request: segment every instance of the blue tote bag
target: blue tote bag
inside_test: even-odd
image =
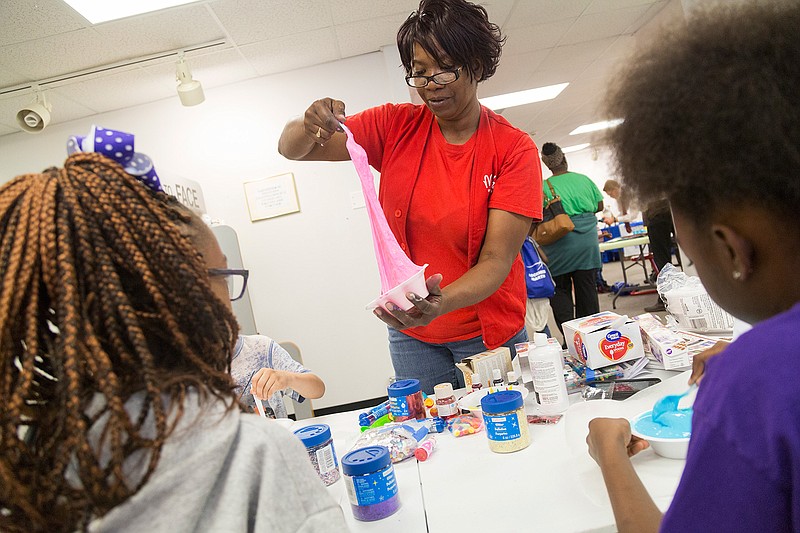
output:
[[[542,298],[549,298],[553,296],[555,292],[555,285],[553,279],[547,266],[541,259],[538,253],[531,237],[527,237],[523,244],[521,252],[524,266],[527,291],[527,296],[529,299]]]

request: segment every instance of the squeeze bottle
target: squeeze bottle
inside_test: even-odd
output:
[[[528,354],[536,400],[540,414],[551,415],[563,413],[569,406],[569,402],[564,373],[564,365],[561,350],[559,345],[548,342],[546,334],[536,333],[534,337],[534,348]]]

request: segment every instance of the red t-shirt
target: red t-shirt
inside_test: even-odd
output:
[[[489,209],[500,209],[540,220],[542,203],[541,174],[537,150],[529,136],[489,110],[483,109],[478,130],[464,145],[454,145],[447,143],[430,111],[424,106],[408,104],[387,104],[349,117],[347,123],[357,141],[364,147],[371,165],[381,172],[379,197],[390,226],[401,246],[416,264],[429,264],[426,274],[442,273],[442,288],[456,280],[476,263],[485,234]],[[483,334],[485,345],[492,348],[504,343],[524,327],[526,296],[522,265],[518,257],[506,280],[497,292],[479,304],[460,309],[439,317],[427,326],[403,331],[425,342],[440,343],[468,339]]]

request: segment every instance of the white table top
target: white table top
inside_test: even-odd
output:
[[[572,404],[559,423],[551,426],[530,425],[531,445],[524,450],[507,454],[494,453],[489,449],[485,432],[458,438],[447,432],[437,435],[436,448],[427,461],[419,463],[413,458],[394,465],[401,503],[401,509],[392,516],[376,522],[359,522],[353,518],[343,479],[327,488],[340,505],[352,531],[411,532],[484,532],[518,527],[538,531],[558,532],[615,531],[613,515],[599,468],[588,454],[585,441],[589,421],[597,416],[632,417],[652,407],[654,401],[664,395],[685,391],[689,373],[653,371],[663,382],[638,393],[626,401],[598,400],[584,402],[577,393],[570,396]],[[663,510],[669,505],[686,461],[661,458],[649,449],[633,458],[634,466],[659,507]],[[292,429],[316,423],[325,423],[331,427],[339,461],[348,452],[359,435],[358,412],[347,412],[297,422]],[[527,414],[535,414],[534,394],[529,394],[525,406]]]
[[[606,241],[599,244],[600,252],[611,250],[624,248],[630,246],[644,245],[649,244],[649,238],[646,234],[641,236],[632,238],[628,237],[624,238],[617,238]]]

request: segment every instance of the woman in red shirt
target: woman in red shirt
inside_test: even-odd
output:
[[[506,344],[514,352],[514,344],[527,340],[524,328],[526,293],[519,251],[532,221],[541,219],[542,191],[538,151],[528,134],[510,125],[506,120],[479,104],[476,85],[495,73],[504,39],[496,25],[489,22],[484,8],[463,0],[424,0],[398,31],[397,41],[408,85],[415,88],[425,105],[387,104],[346,117],[344,102],[328,97],[314,102],[301,117],[287,123],[279,142],[279,152],[294,160],[341,161],[350,159],[339,122],[346,122],[357,142],[364,147],[371,165],[381,173],[379,199],[395,237],[414,263],[428,263],[435,274],[427,279],[429,297],[408,296],[414,307],[409,311],[375,309],[375,314],[389,326],[390,351],[397,378],[419,378],[426,392],[442,381],[463,387],[463,378],[453,364],[467,356]]]

